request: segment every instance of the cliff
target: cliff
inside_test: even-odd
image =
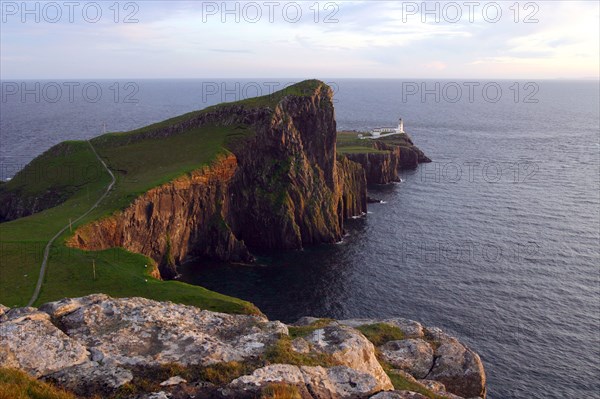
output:
[[[368,184],[387,184],[400,181],[399,170],[415,169],[420,163],[427,163],[432,161],[418,148],[414,145],[410,137],[406,134],[401,134],[378,139],[368,139],[360,140],[356,138],[357,132],[341,132],[339,135],[340,138],[338,142],[340,152],[350,160],[362,165],[365,171]]]
[[[338,242],[343,234],[345,218],[366,212],[366,176],[358,164],[336,157],[336,129],[331,88],[320,82],[311,80],[300,95],[281,95],[276,101],[252,103],[245,102],[213,107],[190,118],[122,137],[95,140],[101,154],[105,145],[132,145],[136,142],[179,135],[183,132],[210,127],[223,127],[234,133],[240,131],[240,136],[227,142],[226,149],[209,165],[147,191],[135,199],[131,204],[109,216],[78,228],[67,244],[81,249],[92,250],[120,247],[149,256],[158,262],[162,277],[171,278],[176,274],[176,266],[188,259],[199,256],[226,261],[252,261],[251,250],[300,249],[307,245]]]
[[[485,397],[486,383],[484,368],[478,355],[459,341],[438,329],[424,326],[417,322],[403,319],[369,320],[334,320],[303,318],[291,326],[259,316],[216,313],[194,307],[139,298],[113,298],[97,294],[43,304],[40,308],[6,308],[0,305],[0,379],[7,368],[14,368],[73,392],[81,397],[126,398],[277,398],[283,397],[313,399],[337,398],[414,399],[453,399]]]

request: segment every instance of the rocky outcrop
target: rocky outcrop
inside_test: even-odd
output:
[[[126,209],[111,216],[79,228],[69,242],[71,246],[91,250],[120,247],[149,256],[159,263],[162,277],[171,278],[176,274],[176,266],[189,258],[206,257],[224,261],[247,262],[252,261],[251,250],[300,249],[307,245],[338,242],[343,235],[344,219],[366,212],[366,177],[360,166],[346,159],[336,159],[336,128],[331,89],[320,82],[312,92],[302,96],[284,96],[274,108],[246,108],[241,105],[217,107],[190,119],[127,139],[137,140],[174,134],[209,123],[227,126],[245,124],[256,134],[230,146],[231,153],[219,158],[211,165],[151,190],[139,197]]]
[[[380,321],[369,319],[362,319],[346,320],[339,322],[356,328],[377,323],[383,323],[399,328],[404,335],[404,339],[389,341],[378,347],[381,359],[394,368],[406,373],[415,378],[427,381],[433,381],[443,384],[445,390],[452,394],[467,398],[486,397],[486,375],[479,355],[460,342],[455,338],[448,335],[438,328],[426,328],[418,322],[397,318]]]
[[[266,387],[270,384],[276,383],[294,386],[301,398],[366,398],[381,390],[377,381],[372,375],[344,366],[326,368],[318,366],[298,366],[279,364],[275,364],[255,370],[251,375],[241,377],[232,381],[224,392],[225,396],[237,398],[241,397],[254,398]]]
[[[324,353],[329,355],[340,364],[350,367],[356,370],[365,372],[374,377],[377,381],[377,386],[378,390],[388,390],[393,389],[393,385],[375,356],[375,349],[372,343],[363,335],[355,329],[335,323],[322,328],[317,329],[307,336],[305,339],[311,349],[318,353]]]
[[[448,391],[466,397],[485,396],[486,388],[486,379],[484,369],[479,355],[461,343],[455,338],[448,335],[439,329],[435,328],[431,328],[427,330],[426,337],[435,343],[434,362],[431,370],[425,378],[443,383]]]
[[[377,152],[369,151],[345,154],[345,157],[359,164],[364,168],[366,175],[368,184],[387,184],[400,181],[399,171],[409,169],[414,169],[421,163],[432,162],[419,148],[415,146],[409,136],[405,134],[397,135],[382,139],[371,140],[372,148],[379,151]]]
[[[433,365],[434,359],[434,351],[430,344],[421,339],[404,339],[406,340],[391,341],[380,347],[381,357],[395,368],[404,370],[416,378],[425,378],[429,373]]]
[[[68,336],[86,345],[91,353],[92,360],[127,365],[152,365],[174,363],[185,365],[194,364],[208,365],[221,362],[242,361],[258,356],[282,334],[287,334],[287,327],[279,322],[270,322],[259,316],[239,316],[200,310],[196,307],[157,302],[141,298],[123,299],[113,299],[103,295],[94,295],[83,298],[70,299],[44,305],[40,309],[47,312]]]
[[[212,312],[188,306],[137,298],[119,299],[97,294],[81,298],[67,299],[46,304],[38,308],[5,309],[0,319],[0,367],[19,368],[38,378],[50,381],[79,395],[105,397],[119,391],[122,398],[142,378],[145,391],[128,397],[169,397],[187,399],[194,397],[233,398],[253,398],[270,389],[285,389],[302,398],[370,398],[419,398],[415,392],[395,391],[388,374],[399,376],[422,392],[436,393],[438,397],[456,399],[485,396],[485,375],[479,357],[455,339],[436,329],[428,329],[416,322],[402,319],[330,321],[306,318],[291,326],[259,316],[235,315]],[[418,380],[409,372],[429,358],[420,351],[408,351],[389,360],[399,369],[391,369],[377,353],[402,345],[386,343],[377,348],[359,331],[362,327],[382,322],[399,329],[409,340],[422,340],[433,349],[435,358],[433,366],[424,380]],[[164,374],[164,370],[173,370],[173,374]],[[213,375],[217,380],[203,380]]]
[[[40,377],[67,368],[86,362],[89,356],[87,349],[83,344],[71,338],[60,330],[52,323],[49,315],[34,308],[19,308],[7,311],[0,319],[0,365],[4,367],[19,368],[36,377]]]

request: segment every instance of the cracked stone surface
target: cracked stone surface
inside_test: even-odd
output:
[[[362,334],[353,328],[335,323],[333,323],[325,327],[315,330],[305,338],[313,351],[329,354],[335,360],[341,364],[372,375],[378,380],[378,388],[381,390],[388,390],[394,388],[389,378],[376,358],[374,345]]]
[[[305,336],[292,340],[291,350],[306,355],[326,355],[340,365],[332,367],[268,364],[262,356],[268,348],[290,332],[285,324],[258,316],[225,314],[182,305],[139,298],[112,298],[102,294],[50,302],[39,308],[8,308],[0,305],[0,367],[12,367],[22,369],[34,377],[51,381],[82,396],[99,393],[108,395],[133,380],[137,372],[175,363],[181,366],[204,366],[233,361],[254,365],[255,369],[227,384],[215,385],[198,380],[187,382],[180,377],[161,378],[163,392],[145,393],[130,398],[168,397],[172,399],[247,397],[256,397],[267,384],[280,382],[296,386],[303,399],[333,398],[420,399],[420,395],[413,392],[395,390],[377,357],[394,367],[390,372],[399,374],[406,380],[435,392],[440,397],[451,399],[485,397],[485,373],[478,355],[454,338],[435,328],[426,328],[419,323],[404,319],[356,319],[323,323]],[[400,328],[406,338],[385,343],[377,348],[355,327],[385,322]],[[304,318],[295,325],[310,324],[320,319]]]
[[[434,351],[430,344],[421,339],[404,339],[406,340],[391,341],[379,347],[382,358],[396,368],[401,369],[411,374],[416,378],[425,378],[432,368],[434,361]]]
[[[264,367],[256,370],[250,375],[240,377],[230,383],[226,395],[231,397],[235,397],[247,395],[252,396],[259,392],[264,387],[273,383],[283,383],[297,387],[302,397],[318,399],[335,398],[350,398],[367,397],[378,391],[378,382],[372,375],[344,366],[339,366],[327,368],[321,367],[298,366],[279,364]]]

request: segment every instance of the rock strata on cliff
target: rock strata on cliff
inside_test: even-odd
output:
[[[316,80],[304,94],[283,96],[275,105],[256,108],[239,105],[218,106],[186,122],[184,126],[175,125],[131,138],[137,140],[166,136],[207,124],[236,127],[242,126],[254,133],[231,144],[227,151],[209,166],[150,190],[136,199],[131,205],[109,217],[88,224],[78,229],[70,240],[68,245],[89,250],[121,247],[152,257],[160,266],[161,276],[168,278],[175,276],[177,265],[193,257],[206,257],[224,261],[247,262],[252,260],[251,250],[300,249],[307,245],[338,242],[344,233],[344,219],[366,212],[366,176],[359,164],[336,157],[336,129],[331,88]]]
[[[437,329],[424,327],[419,323],[402,319],[337,321],[306,318],[291,326],[259,316],[235,315],[211,312],[188,306],[139,298],[119,299],[98,294],[44,304],[38,309],[30,308],[5,309],[0,318],[0,366],[22,369],[31,375],[54,383],[79,395],[107,397],[117,394],[122,398],[174,397],[184,399],[196,397],[229,398],[255,398],[267,392],[288,392],[290,396],[310,399],[323,398],[410,398],[433,397],[454,399],[485,397],[485,374],[478,356],[457,340]],[[395,343],[377,341],[378,349],[372,342],[370,332],[382,325],[395,329]],[[431,349],[414,350],[416,339]],[[394,390],[396,383],[414,391]],[[430,350],[435,354],[432,362]],[[424,375],[427,365],[431,369]]]

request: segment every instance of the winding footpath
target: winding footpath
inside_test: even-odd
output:
[[[65,226],[50,239],[45,247],[40,271],[35,290],[27,305],[28,307],[32,306],[38,298],[41,288],[47,267],[50,249],[56,239],[66,231],[72,223],[76,223],[80,220],[85,217],[100,204],[100,203],[108,194],[113,187],[116,181],[115,177],[111,170],[107,166],[105,162],[101,159],[90,141],[88,139],[87,141],[90,147],[96,157],[110,175],[112,180],[110,184],[107,187],[105,191],[92,206],[83,214]]]

